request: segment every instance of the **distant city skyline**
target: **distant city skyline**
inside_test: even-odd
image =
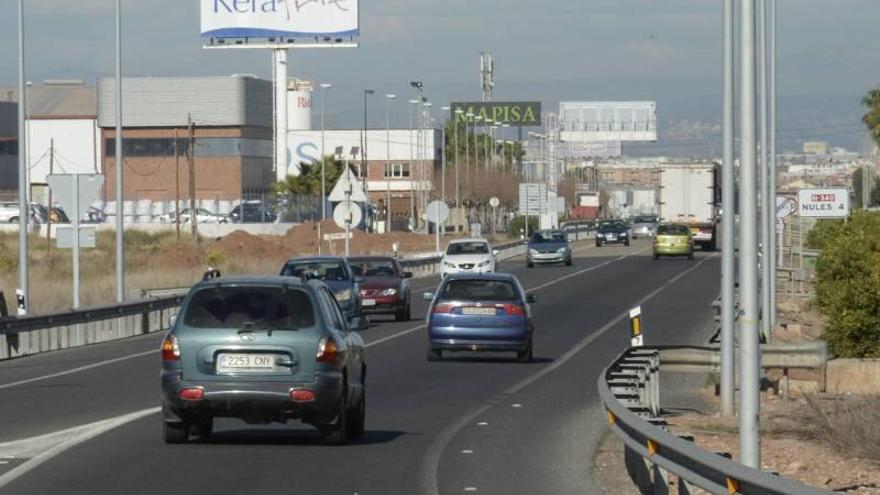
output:
[[[360,49],[291,51],[290,76],[335,84],[327,99],[328,126],[355,127],[362,119],[362,89],[369,87],[383,93],[410,95],[409,80],[424,80],[426,93],[437,103],[479,98],[479,51],[491,51],[496,61],[496,99],[543,101],[548,112],[561,100],[657,100],[661,134],[682,122],[719,123],[720,45],[721,0],[560,0],[550,3],[454,0],[418,3],[399,0],[374,0],[362,4]],[[787,148],[785,139],[819,139],[851,148],[863,140],[859,122],[861,95],[880,82],[880,42],[875,35],[875,22],[880,16],[880,3],[872,0],[838,0],[831,9],[821,0],[779,0],[780,40],[779,94],[782,147]],[[252,73],[265,78],[272,76],[269,52],[249,50],[205,51],[200,47],[198,2],[173,0],[124,1],[124,71],[127,76],[177,76]],[[78,78],[93,84],[96,78],[113,76],[113,1],[83,0],[76,2],[25,2],[27,23],[27,79],[38,83],[45,79]],[[4,2],[0,9],[0,85],[16,84],[16,2]],[[398,127],[408,125],[405,98],[392,107],[392,118]],[[375,97],[370,107],[372,125],[384,125],[384,103]],[[678,146],[673,141],[658,143],[657,148]]]

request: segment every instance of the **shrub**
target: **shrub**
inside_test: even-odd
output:
[[[15,271],[18,266],[18,263],[16,258],[5,255],[0,254],[0,275],[6,275]]]
[[[206,262],[208,266],[217,269],[225,263],[226,257],[225,253],[221,250],[217,248],[210,248],[207,252],[206,258]]]
[[[823,250],[829,241],[839,235],[841,230],[844,226],[844,220],[828,219],[820,219],[809,232],[806,241],[808,248],[812,249]]]
[[[807,395],[806,399],[810,413],[806,419],[816,439],[843,454],[876,461],[880,460],[880,397],[869,396],[855,399],[840,398],[824,401],[818,397]]]
[[[517,239],[524,234],[525,218],[523,215],[515,218],[511,221],[508,229],[510,236]],[[533,215],[528,217],[528,229],[529,233],[539,229],[539,219]]]
[[[880,357],[880,212],[855,212],[848,222],[832,227],[822,227],[829,229],[817,267],[816,292],[818,306],[827,319],[827,323],[824,336],[833,354],[842,357],[860,358],[869,357]]]

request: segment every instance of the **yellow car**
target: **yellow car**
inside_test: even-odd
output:
[[[687,256],[689,260],[694,260],[694,244],[691,232],[688,226],[683,224],[664,224],[657,227],[657,232],[653,246],[653,257],[656,261],[661,256]]]

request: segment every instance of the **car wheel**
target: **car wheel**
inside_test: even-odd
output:
[[[624,241],[624,245],[628,247],[629,245],[630,247],[630,242],[631,241],[628,240]]]
[[[11,217],[8,223],[12,224],[16,224],[19,223],[19,217]]]
[[[163,422],[163,428],[164,440],[166,444],[183,444],[188,442],[190,430],[190,424],[187,422]]]
[[[596,247],[599,248],[597,247],[602,247],[602,243],[599,241],[598,240],[595,244]]]
[[[335,422],[331,424],[325,425],[320,428],[320,432],[323,442],[329,445],[344,445],[348,440],[348,436],[349,428],[347,396],[348,392],[346,384],[337,404],[337,417]]]
[[[694,252],[692,249],[688,254],[688,259],[690,260],[694,260]]]
[[[572,266],[573,262],[571,258],[569,257],[570,258],[566,259],[565,264],[567,266]]]
[[[655,253],[653,255],[653,260],[659,260],[660,257],[659,254]]]
[[[530,341],[528,346],[526,350],[520,351],[517,352],[517,361],[523,363],[530,362],[533,357],[533,343]]]
[[[526,267],[529,268],[534,268],[534,263],[530,262],[527,262]]]
[[[410,303],[407,303],[404,309],[398,311],[395,315],[395,320],[399,322],[404,321],[411,321],[411,308]]]
[[[427,360],[430,361],[438,361],[442,360],[442,350],[438,350],[430,348],[428,348],[427,355]]]
[[[366,401],[366,388],[364,384],[360,400],[359,400],[356,408],[349,412],[347,428],[348,428],[348,437],[352,439],[362,437],[365,431]]]
[[[212,436],[214,423],[213,417],[202,417],[193,424],[195,430],[194,433],[197,436],[204,439]]]

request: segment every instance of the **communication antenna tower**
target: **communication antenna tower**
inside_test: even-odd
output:
[[[481,68],[480,72],[482,96],[483,102],[492,102],[492,95],[495,83],[494,82],[494,61],[490,52],[481,52]]]

